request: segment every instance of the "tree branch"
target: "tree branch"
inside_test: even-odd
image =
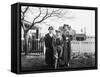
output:
[[[22,17],[21,19],[24,20],[25,13],[26,13],[29,8],[29,6],[27,6],[23,12],[21,9]]]
[[[34,23],[37,18],[40,17],[41,13],[41,8],[39,8],[39,14],[34,18],[33,23]]]
[[[55,17],[53,16],[59,17],[61,14],[62,10],[58,9],[59,10],[54,10],[53,8],[53,10],[45,19],[49,18],[50,17]]]
[[[29,8],[29,6],[27,6],[23,13],[25,16],[25,14]]]
[[[46,26],[51,26],[51,25],[45,22],[40,22],[42,23],[48,25]]]
[[[34,19],[31,25],[27,30],[30,30],[35,24],[40,23],[47,19],[51,17],[55,17],[53,16],[59,17],[59,15],[61,15],[62,10],[60,9],[55,10],[53,9],[51,13],[48,12],[48,8],[46,8],[46,10],[45,15],[40,19],[42,20],[36,21],[36,19],[38,19],[41,15],[42,14],[41,11],[42,13],[41,8],[39,8],[39,13]]]
[[[48,15],[48,9],[46,7],[46,13],[42,19],[40,21],[34,22],[34,24],[42,22],[44,19],[45,21],[45,19]]]

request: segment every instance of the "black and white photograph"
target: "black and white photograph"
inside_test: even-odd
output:
[[[0,4],[1,11],[0,14],[0,26],[0,31],[1,35],[0,42],[0,52],[1,50],[0,59],[0,77],[53,77],[76,77],[74,76],[81,77],[99,77],[100,73],[100,60],[99,62],[100,56],[99,52],[100,48],[99,46],[100,42],[99,38],[100,39],[99,35],[100,31],[99,21],[100,15],[99,16],[100,8],[100,0],[2,0]]]
[[[23,71],[27,71],[34,70],[32,71],[43,70],[60,70],[72,68],[76,68],[92,67],[96,66],[95,59],[95,11],[93,10],[76,9],[58,8],[43,7],[25,6],[21,6],[21,67]]]

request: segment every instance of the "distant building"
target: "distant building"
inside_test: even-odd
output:
[[[73,40],[81,41],[86,40],[86,34],[75,34],[73,38]]]

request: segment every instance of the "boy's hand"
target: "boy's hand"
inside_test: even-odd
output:
[[[54,56],[57,60],[58,58],[58,54],[55,54]]]
[[[70,38],[66,37],[66,41],[67,40]]]

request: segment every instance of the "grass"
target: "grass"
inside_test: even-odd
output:
[[[22,66],[22,70],[37,70],[50,69],[54,69],[49,67],[48,67],[45,62],[45,57],[42,53],[42,55],[30,55],[26,56],[22,55],[21,60]],[[69,64],[70,64],[68,68],[73,68],[86,67],[91,67],[95,66],[95,59],[94,54],[88,53],[83,53],[79,54],[77,53],[73,53],[72,55],[72,59],[71,59]],[[63,67],[62,68],[63,70]]]

